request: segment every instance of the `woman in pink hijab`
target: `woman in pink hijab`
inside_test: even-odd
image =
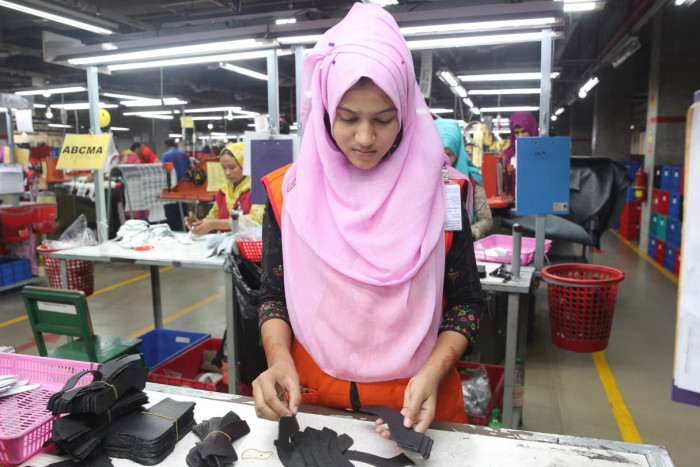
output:
[[[417,84],[411,55],[393,17],[378,5],[357,3],[344,19],[326,33],[304,61],[302,76],[302,140],[298,161],[263,178],[269,197],[263,228],[263,270],[260,321],[268,368],[253,383],[256,411],[261,418],[272,419],[295,414],[300,403],[355,409],[377,403],[403,411],[405,426],[424,432],[434,419],[466,423],[460,380],[454,365],[476,340],[483,306],[468,217],[462,209],[461,230],[445,233],[446,209],[443,144]],[[279,401],[284,393],[289,405]],[[389,436],[381,426],[377,431]]]

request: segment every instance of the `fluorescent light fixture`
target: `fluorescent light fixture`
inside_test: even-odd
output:
[[[364,3],[375,3],[381,5],[382,7],[394,5],[398,4],[398,0],[363,0]]]
[[[485,74],[461,75],[458,77],[461,81],[466,82],[500,81],[515,81],[538,80],[541,78],[541,73],[537,72],[522,72],[520,73],[503,73]],[[550,76],[553,79],[558,78],[560,73],[558,72],[552,72]]]
[[[590,1],[585,1],[583,2],[565,2],[563,8],[563,12],[574,12],[591,11],[596,8],[596,2]]]
[[[45,115],[46,118],[49,119],[53,118],[53,112],[52,112],[50,107],[49,107],[46,112]]]
[[[79,58],[69,59],[68,62],[73,65],[84,65],[103,64],[156,58],[171,57],[187,55],[218,52],[225,52],[247,49],[253,49],[266,47],[270,44],[253,39],[241,39],[243,40],[227,41],[156,49],[151,49],[134,52],[128,52]]]
[[[482,114],[481,113],[481,110],[479,108],[475,107],[471,107],[470,110],[473,114],[478,115]]]
[[[552,115],[551,118],[552,121],[556,121],[558,117],[556,115]]]
[[[48,127],[57,128],[73,128],[73,126],[72,125],[64,124],[58,124],[50,123],[49,122]]]
[[[129,95],[125,94],[114,93],[108,92],[104,92],[106,93],[101,93],[103,96],[108,97],[119,99],[130,100],[143,100],[152,99],[146,97]]]
[[[590,91],[599,83],[599,79],[595,76],[593,76],[579,89],[579,93],[578,94],[581,99],[585,98]]]
[[[292,130],[298,130],[298,126],[297,124],[293,124],[291,125],[290,125],[289,129]]]
[[[511,89],[469,89],[469,95],[508,95],[531,94],[540,94],[541,91],[540,88],[515,88]]]
[[[255,118],[261,114],[257,113],[254,115],[235,115],[230,118],[231,120],[234,119],[250,119]],[[229,119],[228,116],[225,118]]]
[[[43,18],[52,21],[64,24],[99,34],[106,35],[112,34],[113,32],[107,29],[58,15],[40,10],[35,9],[12,2],[0,0],[0,7],[4,7],[16,10],[25,13]]]
[[[262,51],[256,51],[226,54],[192,57],[179,58],[175,59],[141,62],[127,63],[107,66],[110,71],[119,71],[140,69],[201,64],[230,61],[254,59],[267,57],[268,52],[264,50]],[[277,50],[277,56],[291,55],[293,52],[289,50]]]
[[[438,77],[446,84],[450,87],[455,87],[460,86],[459,82],[455,76],[451,72],[446,70],[442,70],[437,73]]]
[[[164,98],[162,99],[143,99],[128,101],[121,101],[120,104],[127,107],[140,107],[157,106],[180,105],[184,105],[189,102],[178,98]]]
[[[111,51],[112,50],[117,50],[118,48],[118,46],[113,43],[104,43],[100,45],[103,50]]]
[[[149,118],[167,120],[171,120],[174,118],[173,115],[153,113],[143,112],[144,113],[135,112],[133,113],[129,113],[128,117],[129,116],[135,116],[145,118]],[[127,114],[125,113],[121,115],[127,116]]]
[[[157,115],[171,115],[173,111],[167,110],[162,110],[160,111],[143,111],[125,112],[121,114],[124,116],[137,116],[146,114]]]
[[[474,106],[473,100],[472,102],[471,99],[467,97],[468,98],[464,98],[463,101],[465,104],[471,108],[475,107]]]
[[[189,109],[185,109],[183,113],[198,113],[217,112],[219,111],[224,112],[232,111],[230,112],[236,112],[241,110],[241,106],[224,106],[222,107],[211,107],[205,108]]]
[[[487,113],[509,112],[522,111],[535,111],[539,110],[539,106],[506,106],[504,107],[482,107],[480,112]]]
[[[33,107],[39,109],[47,108],[46,107],[46,105],[42,104],[35,104],[37,103],[33,104]]]
[[[559,22],[558,18],[550,17],[545,18],[537,18],[514,20],[491,21],[464,23],[446,24],[406,27],[400,28],[401,33],[406,36],[441,33],[452,33],[482,31],[492,31],[500,29],[532,27],[542,27],[555,24]]]
[[[555,115],[558,116],[564,113],[565,109],[564,107],[560,107],[555,111]]]
[[[296,23],[296,18],[280,18],[275,20],[276,25],[281,25],[292,24]]]
[[[442,108],[429,108],[430,112],[435,114],[448,113],[452,113],[453,111],[452,109]]]
[[[113,131],[122,132],[130,131],[130,128],[122,127],[117,127],[113,126],[109,128],[111,129],[109,130]]]
[[[218,64],[220,68],[233,72],[245,75],[254,78],[267,81],[268,80],[268,76],[262,73],[257,72],[246,68],[241,67],[227,63],[222,63]]]
[[[453,92],[457,95],[462,98],[466,98],[467,96],[467,92],[465,88],[460,85],[460,86],[455,87],[451,88]]]
[[[21,95],[25,96],[30,95],[43,95],[47,97],[54,94],[62,94],[67,93],[82,92],[87,90],[87,88],[82,86],[71,86],[69,87],[41,89],[18,91],[14,93],[17,95]]]
[[[75,103],[53,104],[52,103],[51,107],[59,109],[72,110],[86,110],[90,108],[90,102],[77,102]],[[107,109],[112,108],[116,108],[119,106],[115,104],[107,104],[99,101],[99,108],[103,108]]]
[[[182,136],[181,134],[174,133],[170,133],[168,136],[171,138],[178,138]]]
[[[223,120],[223,116],[195,116],[190,118],[192,118],[192,120]]]
[[[320,33],[315,35],[308,35],[292,36],[280,37],[276,39],[279,44],[286,45],[314,44],[320,40],[322,36]]]
[[[531,42],[539,42],[542,38],[542,32],[531,32],[527,33],[521,33],[479,36],[474,36],[458,37],[439,39],[413,40],[407,41],[409,49],[414,50],[441,48],[466,47],[473,46],[501,44]],[[553,37],[556,37],[557,33],[553,33]]]

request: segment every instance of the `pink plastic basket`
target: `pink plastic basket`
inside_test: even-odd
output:
[[[476,260],[489,262],[506,263],[510,264],[512,261],[512,236],[506,235],[495,234],[474,242],[474,247]],[[534,259],[535,247],[535,238],[522,237],[521,250],[521,265],[527,265]],[[545,240],[545,253],[548,252],[552,242],[551,240]]]
[[[42,383],[41,388],[0,399],[0,465],[15,465],[20,464],[41,450],[42,445],[50,438],[53,419],[58,418],[46,409],[50,395],[61,389],[69,378],[80,371],[97,369],[98,364],[24,355],[0,353],[0,374],[18,375],[21,380],[28,379],[30,384]],[[78,382],[77,386],[88,384],[93,376],[87,375]]]

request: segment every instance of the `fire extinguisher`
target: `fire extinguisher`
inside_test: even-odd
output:
[[[635,198],[636,202],[645,202],[647,197],[647,176],[642,166],[636,174],[635,179]]]

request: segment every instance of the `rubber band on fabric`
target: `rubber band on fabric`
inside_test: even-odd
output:
[[[270,451],[264,451],[254,448],[245,449],[241,455],[241,460],[267,460],[271,458],[274,452]],[[252,451],[261,454],[258,456],[246,456],[247,451]]]
[[[175,426],[176,434],[176,442],[180,441],[179,440],[179,436],[177,419],[176,419],[159,414],[150,412],[144,412],[146,411],[140,413],[144,414],[151,415],[166,419],[171,421],[174,422]]]
[[[111,384],[101,380],[96,380],[98,381],[92,381],[91,384],[101,383],[106,385],[110,387],[113,391],[115,395],[115,399],[117,399],[119,398],[117,389],[115,385]]]
[[[107,409],[106,413],[108,418],[108,423],[111,424],[112,422],[112,418],[110,409]]]
[[[216,434],[221,434],[225,436],[231,442],[232,442],[232,438],[226,433],[218,430],[215,430],[210,432],[204,437],[203,441],[210,437],[211,435]]]

